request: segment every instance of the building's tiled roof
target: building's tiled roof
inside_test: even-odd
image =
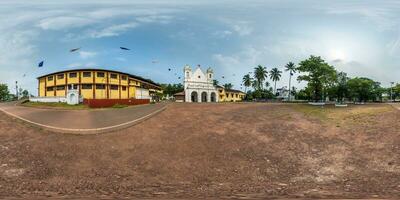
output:
[[[103,69],[89,68],[82,68],[80,69],[74,69],[59,71],[55,72],[40,76],[36,79],[39,79],[50,75],[54,75],[56,74],[69,72],[82,71],[97,71],[110,72],[124,74],[135,79],[151,84],[157,87],[161,87],[160,85],[156,83],[149,79],[144,78],[140,76],[135,75],[123,72],[112,70]]]
[[[241,93],[245,94],[245,93],[239,90],[229,89],[225,89],[225,92],[237,93]]]
[[[185,95],[184,91],[176,93],[175,92],[174,96],[184,96]]]
[[[215,87],[220,88],[221,88],[225,90],[225,92],[237,93],[241,93],[245,94],[245,93],[239,90],[231,89],[226,89],[222,86],[218,85]]]

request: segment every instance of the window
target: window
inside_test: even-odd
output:
[[[91,72],[83,72],[83,77],[91,77]]]
[[[92,85],[90,84],[83,84],[82,87],[82,89],[92,89]],[[89,71],[89,73],[90,73],[90,72]]]
[[[57,90],[65,90],[65,86],[57,86]]]
[[[47,91],[53,91],[55,89],[52,87],[47,87]]]
[[[112,74],[114,73],[110,74],[110,77],[113,79],[117,79],[118,75],[116,74]]]
[[[122,86],[122,91],[126,91],[126,86]]]
[[[49,76],[47,79],[49,80],[47,81],[52,81],[53,80],[53,76]]]
[[[58,74],[57,77],[57,79],[64,79],[64,74]]]
[[[199,80],[201,77],[202,76],[198,76]]]
[[[104,75],[105,77],[104,72],[97,72],[97,77],[104,77]]]
[[[238,94],[236,94],[236,98],[238,98]]]
[[[219,90],[220,93],[223,93],[223,90]]]
[[[101,89],[101,90],[105,89],[105,85],[103,84],[96,84],[96,89]]]
[[[77,77],[77,73],[75,72],[71,73],[69,73],[69,78],[76,78]]]
[[[75,83],[75,86],[74,84],[72,89],[72,86],[73,85],[68,85],[68,89],[70,90],[73,89],[77,89],[78,84],[77,86]]]
[[[127,80],[127,76],[123,75],[121,77],[122,80]]]
[[[118,90],[118,85],[110,85],[110,89],[113,90]]]
[[[210,80],[212,77],[212,75],[210,73],[209,76]]]

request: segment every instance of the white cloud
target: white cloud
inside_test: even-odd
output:
[[[96,52],[84,51],[79,51],[79,54],[82,59],[85,59],[93,57],[97,55],[97,54]]]
[[[234,24],[233,26],[233,30],[237,32],[240,36],[244,36],[249,35],[253,32],[253,28],[252,28],[246,23],[241,22],[243,23]]]
[[[232,35],[232,31],[228,30],[223,30],[225,31],[217,31],[212,34],[215,36],[221,38],[226,38]]]
[[[53,17],[40,20],[39,24],[38,25],[39,27],[45,30],[64,30],[72,28],[76,28],[86,26],[93,23],[97,22],[91,19],[80,17],[65,16],[61,16],[59,17]]]
[[[68,68],[81,68],[85,67],[88,68],[97,66],[97,64],[93,62],[88,62],[90,63],[83,63],[85,64],[81,63],[72,63],[67,65]]]
[[[117,25],[113,25],[98,31],[94,30],[90,31],[89,33],[90,37],[94,38],[98,38],[107,37],[117,36],[129,30],[130,29],[137,27],[139,24],[135,22],[133,22],[129,23],[121,24]]]

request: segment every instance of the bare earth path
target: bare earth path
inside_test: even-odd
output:
[[[330,198],[400,198],[400,112],[388,104],[376,105],[354,106],[338,109],[327,107],[323,109],[302,105],[241,104],[170,104],[166,110],[140,124],[108,134],[81,136],[55,133],[39,129],[0,113],[0,198],[14,196],[29,198],[33,195],[37,197],[56,197],[107,198],[112,199],[117,197],[160,198],[204,198],[211,197],[228,198],[307,197]]]
[[[13,102],[8,103],[0,103],[0,110],[6,112],[15,117],[19,117],[40,127],[47,128],[54,131],[76,133],[83,134],[104,132],[103,130],[109,131],[115,129],[122,128],[133,124],[135,120],[140,119],[162,110],[165,106],[165,104],[154,104],[133,106],[117,109],[103,109],[81,110],[71,110],[49,109],[26,107],[22,106],[18,106]]]

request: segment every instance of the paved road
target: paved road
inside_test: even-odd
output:
[[[62,110],[52,109],[34,108],[15,105],[15,102],[0,103],[0,110],[12,116],[41,127],[55,131],[73,133],[79,133],[83,134],[104,132],[124,128],[132,125],[157,113],[161,111],[165,108],[166,104],[158,103],[160,104],[153,104],[133,106],[117,109],[104,109],[82,110]]]

